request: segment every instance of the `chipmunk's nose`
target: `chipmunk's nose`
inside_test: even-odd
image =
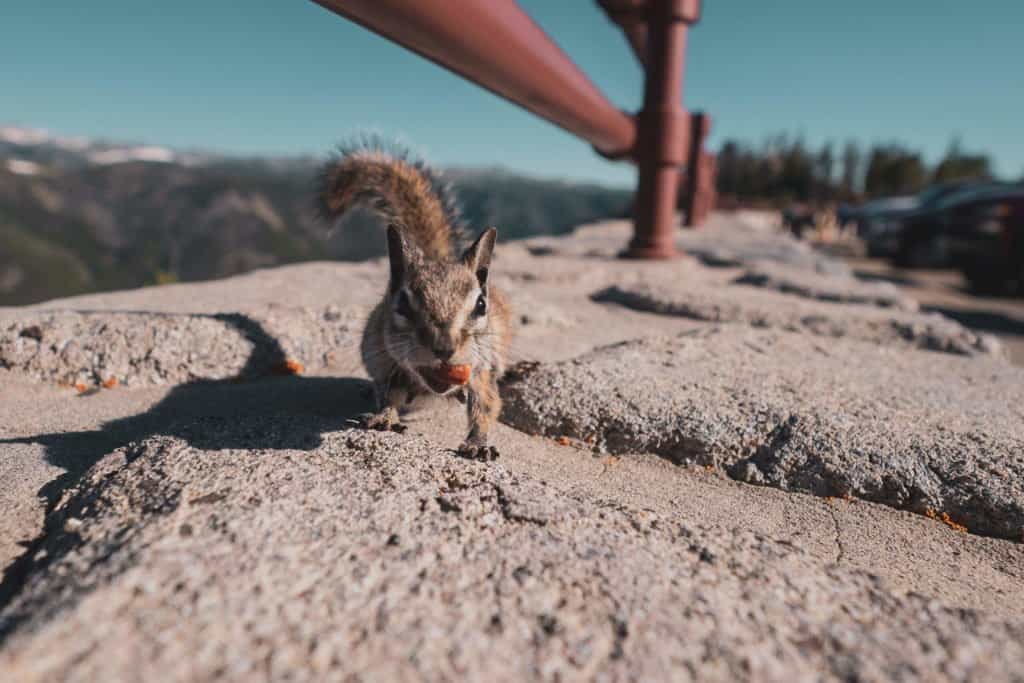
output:
[[[438,345],[433,348],[433,352],[438,359],[444,362],[449,361],[453,356],[455,352],[454,347],[449,344],[441,344],[443,345]]]

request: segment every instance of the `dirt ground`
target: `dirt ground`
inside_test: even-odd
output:
[[[885,261],[877,259],[856,258],[847,260],[860,278],[887,281],[903,287],[910,296],[918,300],[925,309],[941,313],[976,331],[995,335],[1001,340],[1014,364],[1024,366],[1024,298],[978,296],[970,292],[964,279],[959,272],[948,270],[911,270],[895,268]]]

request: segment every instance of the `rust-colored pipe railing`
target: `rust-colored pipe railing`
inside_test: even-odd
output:
[[[315,0],[318,4],[398,43],[588,141],[601,153],[613,157],[630,155],[635,143],[636,127],[632,118],[612,105],[538,25],[512,0]]]
[[[697,113],[691,116],[690,145],[687,162],[687,167],[683,197],[683,208],[687,226],[697,226],[705,220],[715,202],[716,190],[714,185],[716,174],[716,158],[703,149],[703,143],[710,131],[711,125],[710,117],[703,113]]]
[[[635,205],[635,223],[637,228],[626,255],[641,258],[670,258],[676,253],[672,227],[674,220],[681,177],[681,165],[687,158],[689,138],[689,117],[682,107],[682,92],[686,39],[686,0],[654,0],[646,4],[645,66],[646,70],[643,107],[640,116],[637,158],[639,175]]]
[[[611,17],[620,23],[647,72],[644,110],[635,118],[617,109],[513,0],[313,0],[324,7],[402,45],[584,139],[607,158],[636,160],[639,167],[634,237],[625,255],[643,258],[664,258],[674,256],[674,218],[682,165],[691,157],[691,148],[704,138],[692,141],[690,116],[681,107],[682,78],[687,26],[699,17],[699,0],[599,0]],[[700,166],[691,164],[688,187],[698,187],[693,171]]]
[[[656,257],[672,255],[671,236],[669,229],[639,230],[644,225],[662,226],[671,223],[678,200],[678,191],[682,180],[684,217],[687,226],[696,226],[704,221],[715,200],[714,179],[715,161],[702,148],[710,129],[710,118],[701,112],[691,116],[681,105],[688,27],[700,20],[701,0],[596,0],[610,19],[623,30],[638,60],[645,69],[645,100],[641,118],[637,158],[640,171],[637,194],[636,233],[628,255]],[[685,176],[680,171],[682,164],[686,164]]]

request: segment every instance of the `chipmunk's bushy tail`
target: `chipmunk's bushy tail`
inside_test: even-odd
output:
[[[365,204],[385,220],[401,228],[406,236],[414,241],[427,256],[435,258],[450,258],[463,242],[461,223],[454,194],[424,162],[411,158],[407,151],[375,138],[367,138],[341,147],[321,171],[318,193],[319,209],[324,218],[333,223],[356,205]]]

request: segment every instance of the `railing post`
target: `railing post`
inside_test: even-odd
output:
[[[685,214],[685,226],[694,227],[702,223],[710,209],[714,199],[714,158],[704,151],[704,141],[710,132],[711,122],[710,117],[702,111],[691,115],[689,149],[683,199],[683,210]]]
[[[693,23],[699,15],[699,3],[695,0],[646,0],[647,37],[646,72],[643,109],[639,115],[637,155],[639,174],[634,210],[635,227],[634,236],[624,256],[631,258],[671,258],[677,255],[674,237],[675,217],[682,166],[689,155],[690,119],[682,105],[683,78],[688,24]]]
[[[694,227],[704,223],[717,202],[717,190],[716,186],[717,172],[717,155],[701,150],[698,183],[695,196],[694,219]]]

